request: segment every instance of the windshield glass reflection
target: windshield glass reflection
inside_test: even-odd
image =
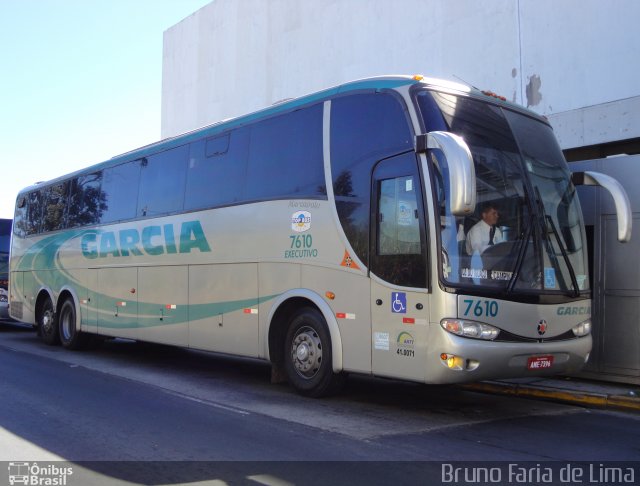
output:
[[[587,273],[585,237],[577,195],[569,177],[570,173],[550,127],[530,117],[471,99],[441,93],[424,91],[416,95],[427,131],[446,129],[463,137],[472,152],[476,171],[477,205],[475,214],[459,218],[451,214],[448,202],[448,172],[445,158],[437,151],[430,151],[429,156],[435,172],[436,200],[440,217],[441,275],[445,285],[455,287],[480,286],[502,292],[559,292],[574,296],[589,289]]]

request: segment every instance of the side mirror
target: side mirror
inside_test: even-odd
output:
[[[618,240],[621,242],[627,242],[631,240],[632,226],[632,215],[631,206],[626,192],[620,183],[615,179],[607,175],[598,172],[587,171],[583,172],[576,172],[572,174],[572,181],[574,185],[600,186],[607,190],[612,196],[616,210],[618,229]]]
[[[448,168],[449,180],[450,211],[454,216],[464,216],[474,213],[476,204],[476,183],[474,163],[470,150],[463,138],[450,132],[437,131],[416,136],[416,153],[424,153],[431,149],[438,149],[444,154]]]

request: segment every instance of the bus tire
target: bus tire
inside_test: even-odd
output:
[[[344,381],[344,375],[334,373],[332,367],[332,351],[330,334],[325,320],[321,313],[315,308],[306,307],[297,311],[291,319],[285,339],[284,356],[284,365],[288,380],[301,395],[312,397],[321,397],[335,393]]]
[[[42,302],[38,315],[38,334],[45,343],[52,346],[60,343],[58,326],[57,323],[57,317],[51,299],[47,296]]]
[[[59,335],[62,346],[68,349],[75,350],[85,348],[89,340],[89,335],[79,330],[77,326],[76,311],[75,304],[72,298],[67,298],[63,303],[59,313],[58,319]]]

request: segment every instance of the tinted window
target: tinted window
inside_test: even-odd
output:
[[[48,187],[45,192],[45,196],[43,220],[43,226],[42,231],[53,231],[63,229],[65,224],[64,220],[67,202],[68,188],[68,182],[66,181],[63,183]]]
[[[331,158],[333,183],[338,215],[346,235],[359,258],[364,262],[368,262],[371,175],[374,164],[383,158],[412,149],[413,145],[412,133],[401,102],[389,93],[349,95],[332,100],[331,127]]]
[[[250,150],[244,200],[253,200],[283,198],[291,197],[296,198],[326,196],[324,183],[322,139],[322,103],[259,122],[251,127]]]
[[[80,176],[70,182],[70,186],[69,207],[67,219],[67,227],[73,227],[98,224],[106,207],[106,194],[101,190],[102,174],[102,170],[96,173]]]
[[[228,205],[241,201],[246,175],[246,162],[248,150],[249,133],[247,129],[240,129],[229,133],[192,143],[187,172],[187,187],[185,197],[185,210]]]
[[[433,98],[430,91],[422,91],[417,94],[418,105],[422,116],[421,119],[424,125],[425,134],[432,131],[448,131],[448,127],[445,122],[441,111],[438,105]]]
[[[27,205],[26,230],[26,234],[30,235],[38,233],[40,230],[42,215],[42,199],[40,191],[33,191],[27,197]]]
[[[180,211],[183,207],[187,161],[189,154],[189,145],[185,145],[150,156],[141,160],[140,186],[139,190],[137,216],[155,216]]]
[[[136,214],[138,187],[141,160],[137,160],[104,170],[102,189],[105,195],[105,209],[102,216],[102,222],[112,222],[134,218]]]
[[[11,229],[12,221],[9,219],[0,219],[0,288],[6,291],[8,288],[9,256],[11,233]]]
[[[421,252],[417,194],[416,189],[417,180],[412,175],[406,175],[379,181],[378,192],[379,196],[378,203],[378,228],[377,251],[378,255],[394,255],[417,254]]]
[[[15,236],[22,238],[26,235],[27,219],[27,195],[22,194],[17,197],[15,210],[14,217],[13,232]]]
[[[10,248],[10,244],[12,224],[12,220],[8,219],[0,219],[0,252],[8,254]]]
[[[371,260],[371,271],[388,282],[398,285],[412,287],[426,287],[426,243],[424,213],[421,196],[419,175],[415,153],[409,153],[383,161],[377,165],[374,172],[375,216],[375,229],[372,242],[374,249]]]
[[[218,136],[212,137],[206,139],[206,157],[219,156],[223,155],[227,153],[229,149],[231,135],[230,133],[226,133]]]

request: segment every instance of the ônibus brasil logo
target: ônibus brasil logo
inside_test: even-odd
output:
[[[28,462],[9,462],[8,468],[9,480],[10,485],[20,484],[38,486],[66,486],[68,477],[73,474],[73,468],[68,466],[60,466],[55,464],[39,465],[35,462],[32,464]]]

